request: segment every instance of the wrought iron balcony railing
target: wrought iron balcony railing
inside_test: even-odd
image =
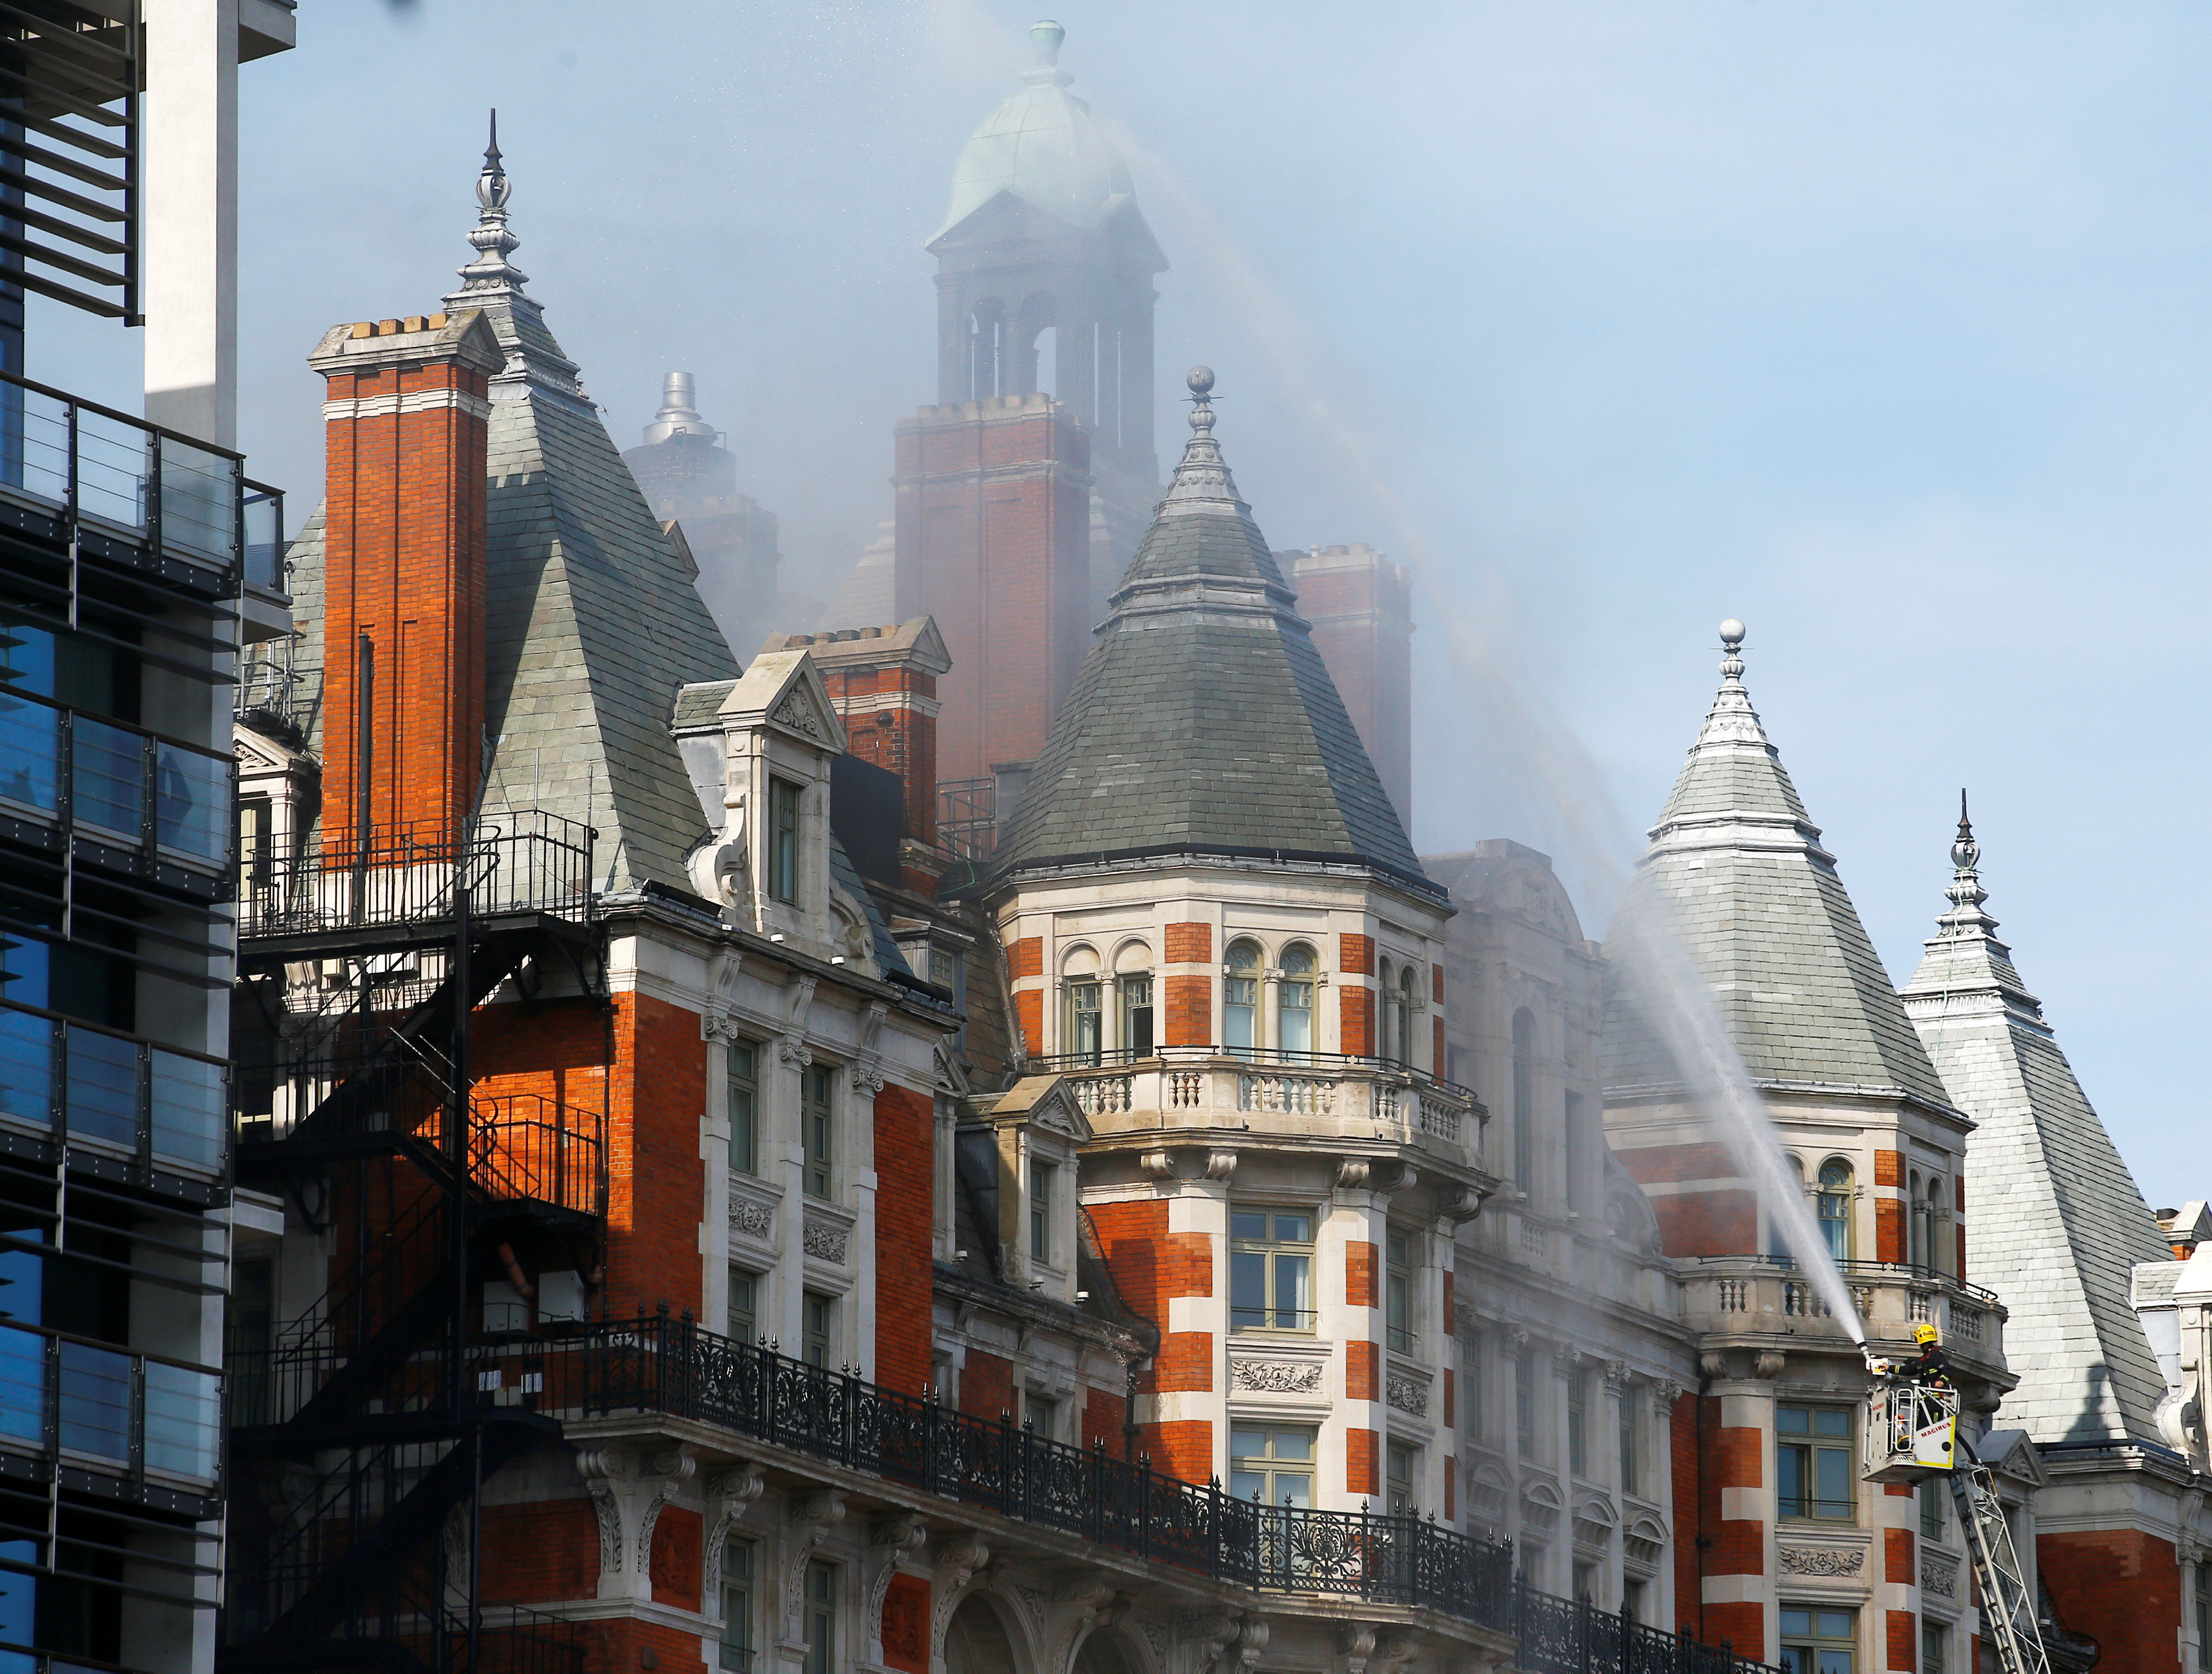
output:
[[[1516,1580],[1510,1545],[1471,1537],[1416,1516],[1259,1505],[1109,1456],[1043,1439],[1009,1422],[990,1421],[707,1331],[665,1311],[631,1320],[589,1322],[562,1335],[475,1343],[463,1387],[485,1405],[521,1408],[574,1421],[628,1414],[665,1415],[703,1423],[1221,1582],[1262,1592],[1425,1608],[1520,1640],[1522,1667],[1544,1674],[1753,1674],[1760,1666],[1719,1649],[1552,1598]],[[386,1411],[418,1411],[439,1399],[445,1369],[425,1360],[398,1367],[377,1397]],[[254,1376],[241,1355],[230,1362],[233,1377]]]
[[[477,917],[531,911],[581,922],[590,911],[592,828],[540,809],[485,818],[458,841],[449,828],[409,825],[375,828],[363,839],[327,833],[300,854],[248,855],[241,871],[238,923],[241,940],[434,923],[454,915],[457,886],[466,884],[471,913]]]

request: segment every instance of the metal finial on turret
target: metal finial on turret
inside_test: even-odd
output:
[[[1721,624],[1718,630],[1725,654],[1720,670],[1725,679],[1731,682],[1739,681],[1746,669],[1740,652],[1747,630],[1739,618],[1729,618]]]
[[[1967,809],[1966,793],[1962,788],[1958,831],[1950,851],[1954,868],[1954,876],[1945,894],[1959,912],[1976,914],[1988,897],[1978,882],[1979,846],[1973,835]]]
[[[1032,27],[1030,34],[1035,55],[1035,64],[1022,75],[1024,82],[1034,86],[1066,87],[1073,79],[1058,67],[1058,57],[1066,32],[1057,21],[1043,19]]]
[[[1209,435],[1216,419],[1211,405],[1211,395],[1215,381],[1215,375],[1210,368],[1200,365],[1192,368],[1187,375],[1187,386],[1192,392],[1193,410],[1188,422],[1191,429],[1201,435]]]
[[[477,259],[459,271],[467,291],[519,291],[528,277],[506,259],[521,241],[507,226],[507,204],[512,196],[512,183],[505,171],[496,138],[496,109],[491,111],[489,142],[475,192],[481,209],[478,224],[468,234],[468,241],[478,253]]]

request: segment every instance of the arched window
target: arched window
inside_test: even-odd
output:
[[[1061,1051],[1080,1062],[1097,1063],[1103,1046],[1101,1006],[1102,992],[1097,955],[1089,948],[1078,948],[1068,956],[1063,966],[1064,1008]]]
[[[1284,1054],[1310,1052],[1314,1048],[1314,1028],[1316,958],[1312,947],[1295,943],[1283,952],[1278,998],[1277,1046]]]
[[[1514,1176],[1516,1184],[1523,1191],[1532,1190],[1535,1168],[1535,1021],[1530,1011],[1524,1007],[1515,1014],[1512,1027],[1512,1083]]]
[[[1788,1263],[1795,1260],[1783,1230],[1783,1223],[1779,1216],[1770,1219],[1770,1256],[1778,1262]],[[1783,1158],[1797,1195],[1796,1201],[1802,1202],[1805,1197],[1803,1166],[1798,1157],[1784,1153]]]
[[[1117,951],[1115,959],[1118,1009],[1116,1045],[1119,1056],[1125,1060],[1152,1056],[1155,1044],[1153,981],[1149,948],[1140,942],[1133,942]]]
[[[1259,1046],[1259,995],[1262,955],[1257,944],[1246,939],[1231,943],[1226,953],[1224,1004],[1224,1044],[1231,1051],[1249,1053]]]
[[[1908,1263],[1917,1269],[1925,1269],[1930,1265],[1929,1215],[1928,1204],[1923,1196],[1922,1178],[1916,1169],[1910,1173],[1908,1192],[1910,1212],[1908,1242]]]
[[[1413,1021],[1415,1012],[1415,977],[1411,965],[1401,969],[1397,980],[1396,1030],[1394,1042],[1395,1059],[1401,1063],[1409,1066],[1413,1062]]]
[[[1941,1178],[1931,1177],[1927,1183],[1925,1196],[1925,1211],[1928,1227],[1928,1245],[1927,1265],[1935,1271],[1948,1271],[1949,1264],[1945,1258],[1947,1252],[1942,1231],[1944,1221],[1944,1183]]]
[[[1840,1263],[1850,1260],[1851,1233],[1852,1169],[1847,1160],[1837,1157],[1826,1162],[1820,1171],[1816,1207],[1820,1229],[1831,1256]]]

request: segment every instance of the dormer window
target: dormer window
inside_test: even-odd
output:
[[[799,895],[799,817],[800,787],[782,779],[769,779],[769,815],[766,871],[769,893],[775,900],[795,904]]]
[[[1052,1219],[1057,1166],[1052,1162],[1031,1158],[1029,1171],[1029,1255],[1033,1261],[1049,1265],[1052,1261]]]

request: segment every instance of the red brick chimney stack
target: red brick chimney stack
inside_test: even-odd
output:
[[[1088,651],[1091,620],[1091,432],[1069,409],[1044,394],[1033,393],[925,407],[898,425],[895,478],[896,608],[902,618],[933,616],[953,670],[945,686],[939,770],[944,782],[984,780],[999,764],[1032,761],[1043,747],[1055,715]]]
[[[940,862],[936,859],[939,702],[937,682],[953,665],[933,618],[925,615],[896,625],[769,636],[763,652],[805,649],[816,663],[846,728],[849,752],[899,777],[902,787],[902,867],[910,887],[933,895]]]
[[[405,831],[423,843],[451,840],[471,813],[482,769],[483,729],[488,380],[505,359],[482,315],[472,311],[336,326],[318,345],[310,363],[327,379],[323,822],[326,846],[337,852]]]

